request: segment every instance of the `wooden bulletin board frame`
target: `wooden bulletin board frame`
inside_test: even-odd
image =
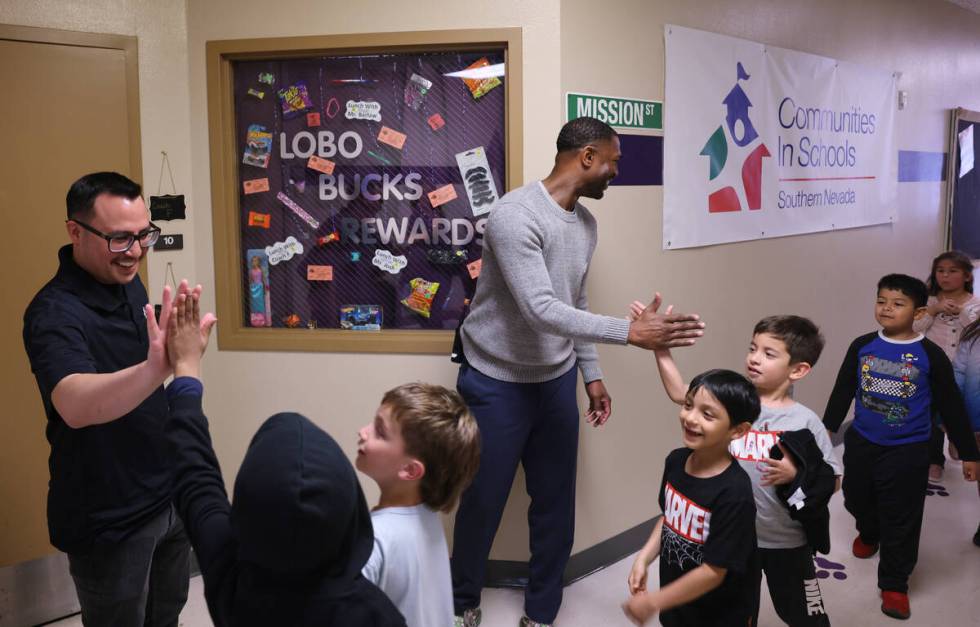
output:
[[[217,314],[222,323],[218,327],[218,345],[220,350],[246,350],[436,354],[450,352],[453,331],[443,330],[386,330],[367,332],[324,329],[253,328],[245,324],[240,218],[240,203],[234,92],[234,62],[246,60],[281,60],[323,56],[389,53],[421,53],[482,50],[492,47],[502,48],[506,65],[504,122],[506,135],[504,192],[522,185],[523,158],[522,83],[522,33],[520,28],[484,29],[360,34],[210,41],[206,45],[213,238],[216,286]]]

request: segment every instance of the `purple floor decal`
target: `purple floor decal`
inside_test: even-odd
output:
[[[815,555],[814,560],[815,564],[818,568],[816,572],[817,579],[827,579],[831,577],[838,580],[845,580],[848,576],[844,571],[846,566]]]

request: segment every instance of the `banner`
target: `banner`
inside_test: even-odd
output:
[[[891,72],[868,68],[828,58],[676,26],[665,26],[666,54],[663,249],[674,249],[887,223],[895,220],[897,153],[895,142],[896,76]]]

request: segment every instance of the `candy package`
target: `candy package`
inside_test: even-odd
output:
[[[313,106],[306,84],[303,80],[298,82],[277,92],[281,104],[283,116],[288,119],[294,117],[300,113]]]
[[[502,84],[500,80],[495,75],[483,78],[463,79],[470,91],[474,99],[478,99],[494,88]],[[475,70],[481,68],[488,67],[490,64],[487,58],[483,57],[466,68],[466,70]]]
[[[429,90],[432,88],[432,82],[417,74],[413,73],[410,78],[404,89],[404,100],[405,104],[414,111],[418,111],[421,107]]]
[[[421,278],[415,278],[409,281],[412,293],[400,302],[411,310],[421,315],[426,318],[430,318],[432,304],[436,293],[440,284],[437,282],[431,282]]]

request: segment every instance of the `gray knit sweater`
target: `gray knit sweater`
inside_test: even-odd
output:
[[[555,202],[539,180],[507,193],[497,201],[487,222],[484,240],[482,268],[469,314],[463,323],[461,335],[467,360],[478,371],[502,381],[532,383],[556,379],[577,363],[586,383],[602,378],[594,342],[626,344],[630,323],[625,319],[589,313],[585,287],[586,276],[597,239],[596,221],[588,210],[578,203],[573,212],[566,211]]]

